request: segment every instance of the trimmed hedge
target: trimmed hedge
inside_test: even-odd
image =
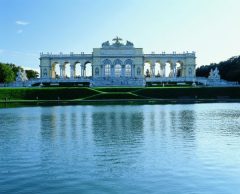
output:
[[[111,88],[81,88],[61,88],[57,87],[55,88],[4,88],[0,89],[0,100],[5,100],[6,98],[9,100],[36,100],[38,97],[38,100],[71,100],[78,99],[91,100],[126,99],[184,99],[188,98],[193,99],[220,99],[218,98],[240,99],[240,87],[228,88],[166,88],[160,87],[142,88],[119,88],[115,87]]]
[[[240,88],[235,87],[231,88],[214,87],[212,88],[208,87],[210,88],[145,88],[141,90],[134,92],[135,94],[143,96],[150,98],[167,99],[192,98],[205,99],[230,98],[235,99],[240,99]]]

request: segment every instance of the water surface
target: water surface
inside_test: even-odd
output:
[[[0,109],[0,193],[98,193],[150,193],[185,194],[189,193],[196,194],[232,194],[240,193],[240,104],[204,104],[182,105],[150,105],[128,106],[69,106],[35,107]]]

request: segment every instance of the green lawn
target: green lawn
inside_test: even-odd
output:
[[[86,98],[83,100],[123,100],[130,99],[128,100],[141,99],[145,99],[145,98],[133,93],[129,92],[106,92],[108,93],[103,93]]]
[[[100,87],[96,88],[93,88],[96,90],[102,92],[132,92],[140,89],[144,89],[141,87]]]
[[[64,100],[79,99],[98,94],[98,92],[90,89],[91,88],[3,88],[5,89],[0,89],[0,99],[5,100],[3,99],[7,98],[11,100],[36,100],[37,98],[40,100],[59,100],[57,99]]]

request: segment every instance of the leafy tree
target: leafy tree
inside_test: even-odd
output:
[[[19,66],[17,66],[14,64],[8,64],[12,69],[14,73],[15,78],[16,80],[17,74],[19,71],[20,70],[21,71],[25,70],[21,67]]]
[[[215,69],[216,67],[220,70],[219,71],[221,78],[230,81],[236,81],[240,82],[240,56],[236,56],[238,57],[233,57],[225,61],[221,62],[218,64],[216,64],[216,63],[204,66],[202,66],[196,69],[196,75],[199,77],[208,77],[211,70],[211,69]]]
[[[19,71],[23,71],[24,69],[20,66],[14,65],[16,64],[0,63],[1,66],[0,71],[0,83],[4,83],[11,82],[16,80],[17,74]],[[29,79],[33,79],[38,77],[39,75],[40,74],[36,71],[32,70],[26,70],[27,78]]]
[[[0,83],[8,83],[14,81],[15,79],[14,73],[11,67],[7,64],[0,63]]]
[[[31,70],[27,70],[25,71],[28,79],[33,79],[38,78],[39,74],[37,71]]]

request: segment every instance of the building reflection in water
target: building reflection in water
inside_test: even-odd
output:
[[[78,141],[84,142],[89,145],[89,142],[94,142],[97,146],[120,145],[135,145],[144,141],[144,136],[155,136],[159,138],[163,138],[165,142],[167,140],[163,137],[171,135],[177,138],[180,137],[194,139],[195,134],[194,130],[195,126],[195,115],[193,106],[184,110],[178,110],[177,106],[102,106],[96,107],[86,106],[68,107],[60,107],[42,108],[41,119],[41,133],[42,139],[54,142],[59,140],[70,141]]]
[[[98,168],[103,171],[97,173],[103,173],[107,170],[115,171],[119,173],[127,168],[133,168],[138,160],[157,160],[164,154],[169,155],[168,151],[175,151],[172,149],[164,149],[168,145],[177,146],[181,145],[186,146],[188,141],[194,141],[195,135],[194,129],[195,121],[195,115],[193,106],[178,110],[178,106],[156,106],[75,106],[59,107],[43,108],[41,115],[41,132],[43,153],[48,155],[42,157],[55,157],[69,153],[74,154],[64,159],[69,162],[74,159],[74,163],[80,160],[91,160],[96,162],[95,165],[100,165],[104,168]],[[52,153],[45,152],[50,146],[53,147]],[[153,148],[158,146],[158,150]]]
[[[100,108],[92,114],[92,131],[95,144],[97,148],[94,156],[96,161],[96,165],[101,167],[97,173],[101,173],[104,177],[105,172],[107,175],[111,171],[112,176],[120,176],[125,173],[129,168],[133,169],[139,158],[143,149],[143,143],[144,139],[143,132],[144,123],[143,111],[141,107],[129,106],[108,106],[103,108],[105,109]]]
[[[42,139],[43,140],[50,140],[55,138],[55,135],[57,126],[57,122],[56,117],[58,116],[57,109],[58,108],[54,107],[50,109],[48,108],[42,108],[41,111],[41,116],[40,120],[41,132],[40,131]]]
[[[97,111],[92,114],[92,128],[94,140],[97,146],[108,146],[109,144],[116,145],[133,145],[141,141],[143,137],[143,120],[144,120],[142,111],[137,110],[135,111],[129,110],[129,107],[119,107],[110,107],[106,108],[102,111]],[[130,109],[134,109],[134,107],[130,107]]]
[[[196,125],[195,127],[196,121],[196,117],[194,107],[194,105],[185,105],[185,107],[183,110],[182,105],[180,109],[179,106],[180,105],[177,105],[169,111],[169,119],[166,120],[170,120],[170,128],[172,136],[176,138],[173,139],[177,140],[183,144],[185,144],[189,141],[195,141],[195,135]]]
[[[186,139],[190,139],[195,138],[195,131],[196,125],[195,127],[196,122],[196,118],[195,111],[193,110],[184,110],[179,112],[178,119],[179,129],[182,130],[183,137]]]
[[[171,133],[171,135],[176,136],[180,135],[186,138],[194,138],[195,132],[194,133],[195,123],[195,114],[193,105],[183,110],[182,108],[178,110],[177,106],[106,106],[102,107],[80,106],[42,108],[40,120],[41,125],[41,135],[43,139],[48,139],[53,142],[60,138],[69,141],[73,139],[77,140],[79,137],[83,142],[85,138],[95,142],[96,146],[112,144],[133,144],[142,141],[144,135],[150,135],[149,132],[160,137]],[[162,134],[156,134],[160,132]]]

